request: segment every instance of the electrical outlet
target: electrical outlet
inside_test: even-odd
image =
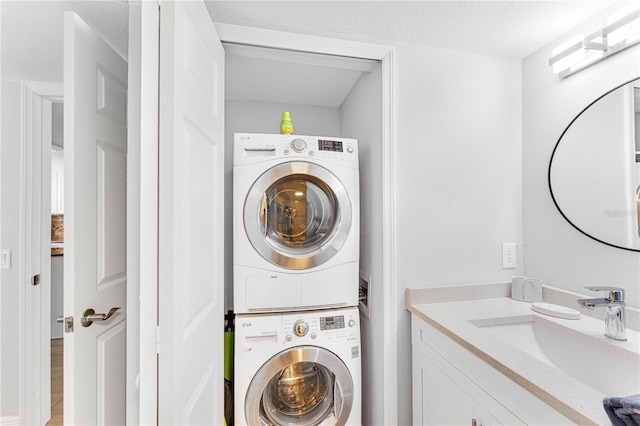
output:
[[[516,268],[516,243],[502,243],[502,269],[512,269]]]
[[[370,290],[371,276],[367,274],[360,270],[359,285],[359,291],[358,295],[359,303],[359,308],[362,313],[368,318],[370,318],[370,299],[371,295]]]

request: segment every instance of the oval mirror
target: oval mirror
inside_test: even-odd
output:
[[[560,137],[552,153],[548,173],[548,183],[554,203],[564,218],[576,229],[591,238],[607,245],[631,251],[640,251],[638,212],[640,208],[640,78],[626,82],[604,94],[590,104],[571,121]]]

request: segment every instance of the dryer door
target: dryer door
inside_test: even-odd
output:
[[[280,164],[268,170],[259,177],[251,188],[245,201],[244,212],[244,224],[247,235],[252,245],[264,259],[274,264],[285,268],[298,270],[311,268],[321,265],[333,257],[344,244],[350,232],[352,221],[352,205],[346,190],[338,178],[328,170],[311,162],[293,161]]]
[[[346,365],[333,353],[325,349],[313,346],[301,346],[286,350],[275,356],[265,363],[256,374],[249,386],[244,403],[247,425],[276,425],[315,426],[324,422],[341,426],[347,422],[352,409],[354,387],[352,378]]]

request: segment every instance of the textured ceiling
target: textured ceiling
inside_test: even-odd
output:
[[[385,42],[403,42],[470,51],[514,58],[523,58],[598,12],[616,2],[611,0],[570,1],[206,1],[207,6],[215,21],[239,24],[246,24],[273,29],[288,29],[306,33],[344,35],[359,39],[373,39]]]
[[[0,50],[2,57],[2,77],[11,80],[20,80],[50,82],[62,82],[63,60],[63,24],[65,11],[74,11],[107,40],[122,55],[126,57],[128,42],[128,1],[14,1],[0,0],[1,38]]]
[[[231,1],[207,0],[206,4],[215,21],[252,25],[260,27],[331,36],[342,36],[352,39],[376,40],[384,43],[399,42],[414,43],[519,58],[526,56],[612,3],[628,3],[609,0],[525,1],[321,1]],[[68,10],[75,11],[100,33],[104,35],[117,50],[126,56],[128,35],[128,4],[127,0],[43,1],[16,1],[0,0],[2,72],[2,78],[52,82],[62,82],[62,45],[63,11]]]

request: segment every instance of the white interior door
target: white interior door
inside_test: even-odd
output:
[[[64,334],[64,424],[125,424],[125,365],[126,287],[127,277],[125,248],[126,244],[126,98],[127,62],[112,49],[83,21],[74,13],[65,13],[64,26],[64,100],[65,168],[65,253],[64,310],[66,318],[73,316],[74,332]],[[86,309],[92,308],[97,313],[107,313],[113,307],[121,308],[106,321],[96,321],[87,328],[80,323]]]
[[[160,12],[160,90],[159,207],[159,424],[194,424],[220,425],[223,421],[223,304],[224,226],[223,222],[224,188],[224,51],[203,2],[162,2]]]

